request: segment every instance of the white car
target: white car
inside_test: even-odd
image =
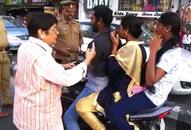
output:
[[[189,78],[190,76],[190,74],[188,78],[186,75],[183,77],[180,78],[182,79],[176,80],[178,81],[174,83],[173,88],[171,92],[171,94],[180,95],[186,95],[191,94],[191,78]]]
[[[182,73],[184,73],[184,76],[177,79],[177,82],[175,82],[172,89],[171,94],[182,95],[186,95],[191,94],[191,70],[191,66],[186,66],[188,67],[181,67],[186,69],[183,69]],[[80,22],[81,26],[81,29],[83,33],[84,38],[83,36],[84,43],[81,48],[82,51],[85,52],[87,50],[88,44],[92,41],[95,36],[95,33],[92,32],[92,29],[90,21],[82,21]],[[141,40],[145,48],[147,55],[147,60],[149,55],[149,50],[148,45],[149,41],[152,37],[152,33],[147,29],[146,24],[143,24],[142,28],[143,32],[141,36],[140,35],[140,40]],[[119,24],[113,23],[112,23],[111,27],[115,29],[119,27]],[[189,59],[187,59],[191,61],[191,54]],[[125,43],[124,39],[122,42],[123,43]],[[188,71],[189,69],[190,71]]]
[[[173,86],[173,88],[171,92],[171,94],[182,95],[186,95],[191,94],[191,52],[183,49],[184,50],[183,52],[185,60],[185,61],[180,63],[181,69],[179,73],[179,76],[178,76],[176,81]]]

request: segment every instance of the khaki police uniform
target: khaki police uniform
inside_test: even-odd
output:
[[[7,51],[5,50],[8,46],[8,42],[7,35],[3,20],[4,19],[0,18],[0,94],[2,98],[1,103],[5,105],[11,104],[12,102],[10,94],[9,84],[10,80],[10,61]]]
[[[79,54],[80,46],[82,45],[80,45],[82,41],[82,34],[80,28],[80,23],[78,21],[72,20],[74,21],[70,24],[63,18],[61,18],[58,23],[58,28],[59,34],[57,38],[57,42],[55,46],[59,46],[57,47],[61,49],[64,48],[69,48],[70,50],[70,56],[60,55],[62,54],[56,53],[54,57],[63,61],[62,63],[68,63],[74,61],[78,58]]]

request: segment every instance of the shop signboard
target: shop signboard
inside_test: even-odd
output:
[[[49,13],[52,14],[58,18],[59,16],[59,12],[58,8],[56,8],[52,6],[44,6],[44,11],[45,13]]]
[[[84,0],[83,6],[83,10],[86,16],[84,17],[89,18],[90,17],[92,12],[91,9],[96,6],[99,5],[104,5],[109,6],[109,4],[110,0]]]
[[[47,3],[47,0],[24,0],[22,1],[26,4],[38,4],[39,3],[40,4]]]
[[[21,5],[22,4],[22,0],[5,0],[5,5]]]
[[[120,17],[125,16],[129,14],[133,15],[137,17],[148,18],[159,18],[163,12],[159,12],[153,11],[155,12],[147,11],[114,11],[113,14],[113,16],[118,17]]]
[[[44,11],[45,13],[49,13],[54,15],[55,13],[55,8],[51,6],[44,6]]]
[[[109,6],[109,0],[84,0],[84,9],[87,10],[91,9],[96,6],[99,5],[104,5]]]
[[[171,8],[170,7],[172,0],[119,0],[119,10],[123,10],[136,11],[164,11],[162,12],[167,11]]]

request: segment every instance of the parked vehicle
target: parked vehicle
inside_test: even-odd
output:
[[[183,51],[183,52],[186,64],[180,64],[181,66],[181,72],[179,72],[179,75],[181,76],[178,76],[176,81],[173,85],[173,90],[172,88],[171,94],[182,95],[186,95],[191,94],[191,75],[190,77],[191,73],[191,52],[186,50]]]
[[[6,30],[7,30],[7,34],[9,45],[9,47],[11,51],[15,51],[18,50],[19,46],[26,40],[27,40],[29,36],[27,28],[24,26],[18,21],[13,17],[9,16],[0,15],[0,17],[2,17],[4,21]]]
[[[185,79],[182,79],[178,80],[173,86],[173,90],[172,88],[171,94],[180,95],[186,95],[191,94],[191,79],[187,80],[186,79],[184,80]],[[185,75],[184,77],[186,77]]]

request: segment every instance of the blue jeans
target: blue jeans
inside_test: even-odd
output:
[[[93,90],[88,87],[85,87],[82,91],[73,102],[65,113],[64,116],[64,124],[67,130],[80,130],[80,128],[77,120],[78,120],[79,115],[78,114],[76,111],[76,104],[78,100],[89,95],[94,92]]]

